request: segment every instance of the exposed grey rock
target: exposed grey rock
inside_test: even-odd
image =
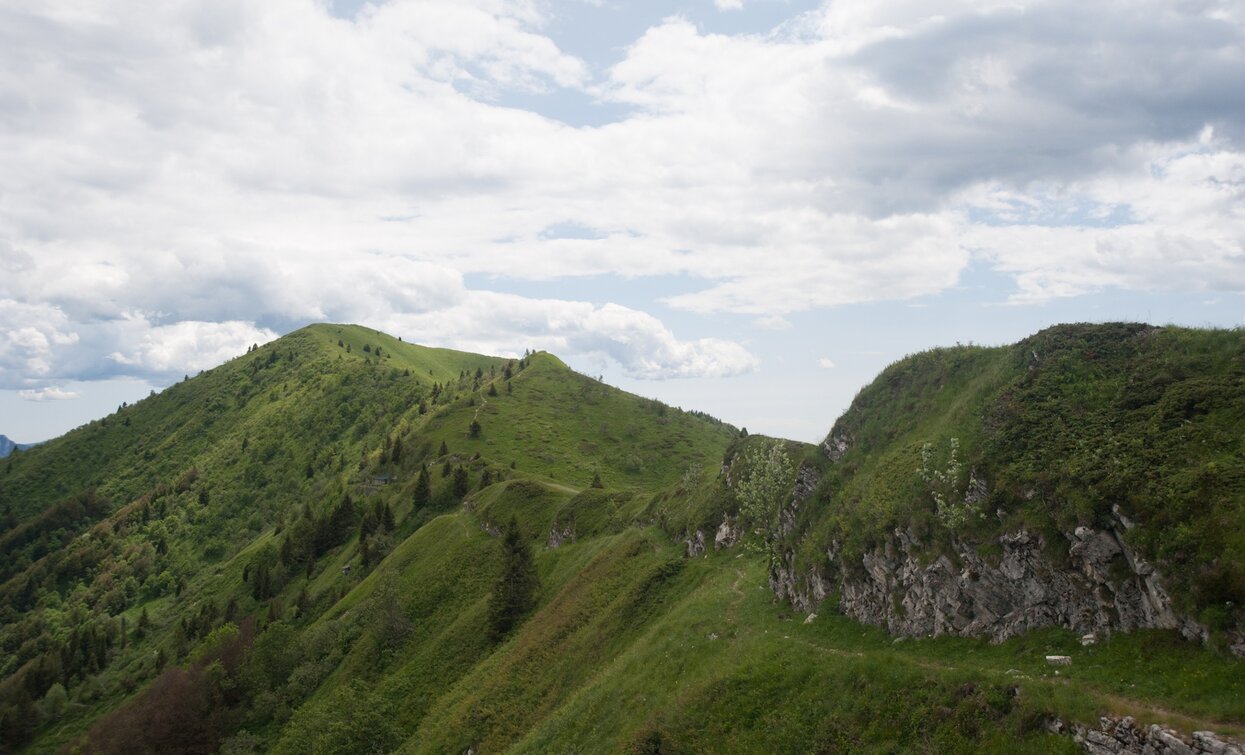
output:
[[[797,476],[792,495],[792,500],[797,506],[805,501],[815,490],[820,481],[820,476],[814,467],[807,465],[802,465],[797,472]]]
[[[964,499],[964,503],[973,509],[979,509],[981,505],[988,499],[989,495],[988,487],[985,481],[977,476],[976,471],[972,470],[970,473],[970,478],[965,491]]]
[[[1241,658],[1245,658],[1245,635],[1229,633],[1229,649],[1234,655]]]
[[[1179,737],[1172,732],[1153,725],[1150,729],[1150,743],[1160,745],[1165,748],[1162,752],[1178,755],[1195,755],[1195,750],[1189,746]]]
[[[1238,743],[1233,743],[1219,737],[1211,731],[1195,731],[1192,735],[1192,741],[1194,746],[1198,751],[1208,753],[1212,755],[1243,755],[1242,745]]]
[[[832,435],[823,442],[822,447],[823,453],[833,462],[838,462],[847,452],[850,448],[850,443],[851,439],[845,435]]]
[[[568,542],[572,543],[576,541],[576,534],[572,526],[566,524],[559,528],[556,524],[551,527],[546,544],[547,549],[555,549]]]
[[[1221,737],[1211,732],[1199,731],[1186,739],[1173,730],[1156,725],[1143,728],[1137,726],[1135,720],[1128,716],[1121,718],[1107,716],[1100,719],[1097,730],[1080,724],[1072,726],[1072,735],[1085,752],[1096,754],[1111,753],[1122,755],[1244,755],[1241,743]],[[1046,724],[1047,731],[1054,733],[1064,733],[1068,730],[1060,719],[1054,719]]]
[[[701,555],[705,550],[705,536],[704,532],[700,530],[696,530],[691,537],[684,541],[685,549],[685,556],[689,558],[695,557]]]
[[[824,600],[831,586],[818,570],[813,569],[800,576],[796,575],[794,567],[794,552],[787,551],[782,558],[771,563],[769,578],[770,587],[780,599],[789,600],[795,607],[804,612],[809,612],[813,606]],[[798,472],[791,499],[779,510],[779,532],[784,537],[794,531],[799,509],[812,494],[820,481],[820,476],[812,466],[801,466]],[[835,560],[833,554],[829,560]]]
[[[715,534],[714,541],[714,545],[715,549],[729,548],[737,541],[741,533],[734,518],[727,514]]]
[[[791,497],[786,504],[780,508],[778,529],[780,536],[785,537],[791,534],[796,528],[798,513],[803,503],[812,495],[820,481],[820,476],[815,468],[803,464],[796,472],[796,478]]]
[[[798,575],[794,569],[794,554],[788,553],[771,569],[770,582],[775,593],[801,611],[811,611],[837,585],[842,613],[899,635],[918,636],[949,634],[985,637],[997,642],[1039,627],[1059,625],[1096,638],[1114,631],[1154,628],[1178,629],[1186,638],[1206,640],[1206,628],[1176,613],[1159,573],[1130,547],[1122,536],[1128,525],[1117,519],[1118,527],[1100,530],[1084,526],[1064,535],[1069,544],[1066,564],[1052,562],[1044,535],[1023,529],[996,537],[1002,555],[987,561],[970,544],[953,539],[953,554],[942,554],[931,562],[920,557],[924,550],[913,531],[898,529],[880,545],[862,555],[858,564],[842,564],[837,543],[831,543],[824,566]],[[799,504],[795,500],[789,506],[792,523]]]

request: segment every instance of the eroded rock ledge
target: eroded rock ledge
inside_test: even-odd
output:
[[[1159,572],[1129,546],[1123,534],[1133,525],[1117,510],[1108,529],[1080,528],[1062,535],[1065,543],[1048,543],[1044,534],[1023,529],[998,535],[990,556],[983,556],[975,546],[953,537],[950,551],[932,559],[912,530],[897,527],[884,542],[852,563],[843,563],[837,541],[828,546],[824,565],[797,573],[792,552],[771,567],[770,584],[777,596],[808,612],[837,588],[841,613],[899,636],[957,635],[989,638],[995,643],[1040,627],[1061,626],[1083,634],[1154,628],[1177,630],[1189,640],[1207,641],[1207,628],[1176,611]],[[804,480],[782,513],[783,526],[795,520],[795,514],[816,485],[815,480]],[[1245,641],[1231,645],[1234,653],[1245,657]]]
[[[1047,727],[1052,733],[1071,734],[1085,752],[1095,755],[1245,755],[1245,744],[1207,731],[1198,731],[1186,737],[1171,729],[1157,725],[1139,726],[1132,717],[1100,717],[1098,729],[1080,725],[1068,726],[1057,720],[1050,722]]]

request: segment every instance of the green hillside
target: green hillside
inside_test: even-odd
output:
[[[1179,608],[1216,632],[1245,627],[1245,413],[1245,333],[1234,331],[1110,324],[1056,326],[1006,348],[956,347],[917,354],[891,366],[859,394],[828,435],[827,444],[848,447],[821,483],[819,503],[804,508],[800,530],[788,538],[809,567],[830,542],[839,542],[844,563],[853,562],[899,526],[918,533],[936,553],[953,537],[986,547],[998,533],[1026,529],[1045,533],[1056,544],[1078,527],[1108,528],[1128,522],[1127,543],[1161,568]],[[949,499],[964,498],[971,476],[985,482],[989,494],[969,507]],[[954,442],[958,463],[953,479],[941,481],[922,478],[921,468],[946,471]],[[941,514],[934,493],[949,498]]]
[[[1087,480],[1053,472],[1080,460],[1053,422],[1119,428],[1104,381],[1130,381],[1117,360],[1095,365],[1085,351],[1133,360],[1116,331],[1088,328],[1072,348],[1048,332],[1014,348],[935,351],[895,365],[864,391],[831,434],[852,441],[838,462],[806,444],[750,436],[707,416],[622,393],[540,352],[511,360],[420,347],[356,326],[316,325],[296,332],[0,465],[0,553],[0,750],[108,752],[541,752],[1076,751],[1072,738],[1047,733],[1051,720],[1092,722],[1114,712],[1193,731],[1245,732],[1245,663],[1162,630],[1115,635],[1086,650],[1068,630],[1046,629],[1000,643],[948,637],[903,641],[834,613],[832,599],[811,619],[775,599],[769,583],[777,560],[794,551],[811,566],[831,538],[861,551],[898,523],[943,527],[934,506],[911,481],[922,444],[958,439],[968,467],[987,470],[999,496],[1045,481],[1060,506],[1018,506],[1009,515],[1055,529],[1106,502],[1062,498]],[[1224,345],[1229,334],[1171,330],[1181,347],[1164,343],[1165,331],[1149,331],[1157,354],[1179,353],[1167,390],[1185,380],[1234,381],[1240,352]],[[1214,464],[1232,481],[1240,454],[1210,443],[1231,426],[1234,398],[1188,418],[1198,447],[1164,446],[1145,459],[1167,465]],[[1231,515],[1207,524],[1194,510],[1180,514],[1224,564],[1241,530],[1232,488],[1224,482],[1220,507]],[[812,469],[823,480],[792,522],[787,504]],[[1057,673],[1042,656],[1074,652],[1078,663]],[[986,539],[997,519],[956,530]],[[1031,370],[1022,351],[1035,350],[1050,362]]]

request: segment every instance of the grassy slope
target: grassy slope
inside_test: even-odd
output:
[[[483,751],[617,751],[660,740],[664,752],[735,751],[798,752],[821,748],[993,752],[1005,745],[1025,751],[1072,751],[1071,743],[1042,733],[1041,724],[1048,713],[1086,721],[1103,712],[1126,713],[1191,729],[1245,732],[1245,667],[1158,631],[1115,637],[1095,649],[1081,649],[1070,632],[1046,631],[1000,645],[955,638],[897,643],[883,633],[828,614],[807,624],[771,601],[762,555],[732,550],[689,561],[661,530],[636,526],[539,554],[543,589],[540,607],[515,637],[494,649],[482,640],[490,541],[472,514],[462,511],[437,519],[434,531],[414,537],[427,561],[415,565],[396,552],[381,570],[397,569],[413,591],[406,613],[431,620],[414,631],[393,662],[362,659],[321,690],[315,702],[286,728],[280,751],[315,751],[316,732],[332,725],[338,690],[359,677],[397,703],[403,752]],[[552,498],[547,504],[518,511],[530,530],[539,531],[563,502]],[[1041,660],[1045,654],[1070,652],[1075,647],[1079,663],[1057,675]],[[366,602],[367,582],[342,603],[353,606]],[[430,609],[428,595],[442,595],[443,605]]]
[[[598,473],[612,485],[641,487],[679,475],[686,459],[717,459],[734,429],[628,395],[572,372],[550,355],[532,355],[525,370],[511,360],[419,347],[356,326],[323,325],[306,328],[8,462],[0,472],[0,500],[22,515],[16,529],[0,534],[6,557],[0,588],[7,596],[0,636],[6,677],[69,641],[75,628],[92,627],[114,638],[106,668],[69,681],[69,712],[45,732],[51,744],[81,732],[92,717],[116,704],[131,686],[153,676],[156,648],[177,657],[176,627],[206,605],[219,611],[232,600],[242,613],[264,610],[249,594],[243,571],[282,542],[274,533],[297,518],[304,507],[324,514],[347,492],[361,505],[388,504],[399,518],[398,541],[456,501],[436,469],[445,460],[467,467],[473,488],[487,469],[497,478],[566,479],[571,485],[549,483],[556,499],[566,501]],[[355,538],[320,558],[310,576],[287,575],[277,604],[290,607],[305,589],[313,613],[330,607],[357,579],[342,574],[342,566],[361,567]],[[570,523],[585,533],[623,525],[638,508],[636,495],[620,493],[600,508],[582,503],[597,500],[591,493],[563,512],[560,527]],[[88,536],[73,537],[98,519],[99,512],[68,522],[48,522],[40,515],[89,485],[98,489],[112,514]],[[433,464],[434,506],[412,511],[411,493],[421,464]],[[122,617],[132,631],[144,609],[152,619],[152,632],[122,649],[115,646]],[[381,447],[387,439],[406,443],[401,461],[391,460]],[[477,416],[487,429],[477,438],[469,437],[468,427]],[[396,484],[378,487],[369,480],[386,473]],[[452,449],[445,458],[436,451],[443,441]]]
[[[408,344],[363,327],[347,325],[315,325],[303,329],[236,359],[0,463],[0,506],[11,503],[19,517],[28,517],[57,500],[92,486],[117,503],[126,503],[157,484],[174,478],[196,461],[226,460],[219,447],[248,435],[265,436],[267,429],[278,427],[290,434],[281,453],[303,453],[314,459],[318,434],[330,440],[373,432],[360,424],[368,416],[350,416],[350,409],[382,411],[370,397],[353,395],[370,388],[384,391],[373,397],[407,410],[411,395],[426,393],[433,383],[457,380],[460,371],[504,365],[505,360]],[[362,349],[383,347],[381,360]],[[405,381],[394,371],[411,370]]]
[[[1060,751],[1071,743],[1040,732],[1043,716],[1052,713],[1087,721],[1110,710],[1191,729],[1245,729],[1245,666],[1157,632],[1118,637],[1078,654],[1078,664],[1055,677],[1039,659],[1075,646],[1068,632],[1041,632],[998,646],[955,638],[900,643],[828,612],[811,623],[789,615],[764,587],[766,559],[750,546],[685,560],[676,533],[713,524],[736,505],[713,471],[736,448],[733,429],[614,391],[539,354],[505,386],[501,361],[413,347],[360,328],[321,325],[281,340],[272,348],[296,351],[282,373],[261,371],[243,413],[197,455],[105,484],[120,492],[129,479],[165,480],[195,462],[202,481],[168,497],[165,518],[121,532],[118,549],[150,543],[153,528],[162,527],[188,577],[182,595],[139,596],[124,607],[131,625],[144,605],[155,619],[153,631],[72,692],[70,713],[41,730],[34,751],[52,750],[123,699],[122,678],[150,679],[153,649],[169,648],[175,622],[205,603],[238,599],[243,613],[265,611],[247,595],[241,569],[279,539],[268,519],[288,521],[304,500],[327,506],[347,490],[367,504],[389,503],[399,518],[393,551],[373,572],[361,568],[354,538],[324,554],[310,577],[294,576],[277,601],[288,608],[305,587],[313,604],[303,617],[289,613],[259,636],[255,658],[277,646],[287,650],[272,679],[259,684],[233,745],[250,742],[288,752],[329,752],[365,737],[401,751],[613,751],[974,750]],[[856,437],[855,455],[838,469],[856,469],[855,486],[911,465],[912,445],[940,431],[977,443],[972,416],[1015,373],[1005,350],[964,350],[930,357],[940,370],[891,371],[864,393],[843,423]],[[497,542],[484,530],[516,515],[536,552],[541,581],[538,608],[512,638],[493,647],[484,630],[488,592],[498,566]],[[468,466],[473,488],[485,470],[501,481],[456,504],[437,468],[447,461]],[[262,496],[247,498],[243,436],[252,448],[273,448]],[[865,505],[886,505],[887,517],[908,516],[902,499],[859,495],[856,507],[821,512],[873,528]],[[43,599],[39,619],[63,633],[74,593]],[[421,465],[433,470],[435,505],[416,511],[409,498]],[[249,379],[247,359],[267,360],[263,349],[222,368],[226,395]],[[450,401],[419,414],[417,396],[428,397],[431,383],[451,383]],[[402,438],[406,451],[399,462],[379,460],[383,438]],[[156,433],[163,425],[143,413],[164,405],[151,398],[128,411]],[[544,548],[549,530],[571,528],[577,539],[556,549]],[[381,367],[358,358],[364,344],[390,354]],[[213,491],[206,513],[193,501],[200,484]],[[477,366],[486,374],[478,387],[457,377]],[[261,518],[224,517],[241,502]],[[396,484],[377,487],[367,482],[384,471]],[[608,489],[584,489],[598,470]],[[704,472],[689,488],[685,472],[696,465]],[[208,560],[203,551],[221,542],[225,549]],[[478,438],[468,436],[473,418],[483,426]]]
[[[945,461],[952,437],[960,442],[960,490],[973,469],[990,483],[991,497],[980,507],[987,517],[969,522],[959,535],[986,544],[999,532],[1025,527],[1047,532],[1053,542],[1079,525],[1110,527],[1114,504],[1139,525],[1127,537],[1147,558],[1160,563],[1184,609],[1216,629],[1243,624],[1245,600],[1245,442],[1238,429],[1245,425],[1245,336],[1240,332],[1115,325],[1053,327],[1013,346],[997,348],[962,347],[924,352],[892,365],[860,393],[830,434],[850,439],[851,449],[821,485],[821,505],[806,507],[799,540],[806,564],[815,564],[832,538],[842,542],[847,562],[900,526],[912,528],[935,548],[951,534],[936,519],[928,487],[918,476],[922,443],[931,442],[937,464]]]

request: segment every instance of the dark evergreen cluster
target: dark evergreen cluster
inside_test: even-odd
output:
[[[501,551],[502,571],[494,585],[489,602],[489,632],[494,641],[504,638],[517,626],[532,608],[539,580],[530,548],[523,536],[516,518],[511,517],[502,535]]]

